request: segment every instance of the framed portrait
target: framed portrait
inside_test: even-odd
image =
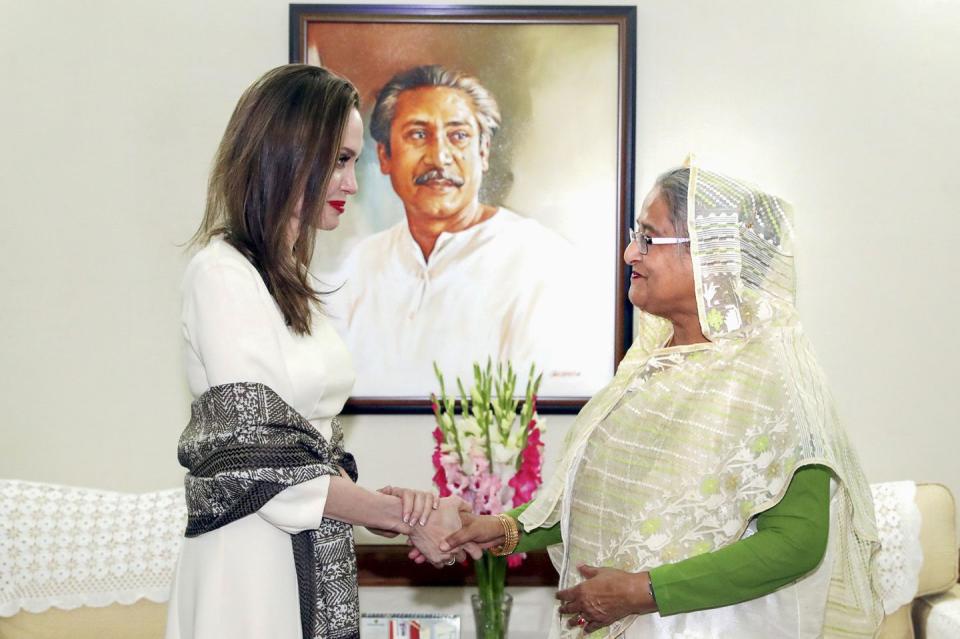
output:
[[[337,230],[319,235],[313,268],[319,279],[327,316],[336,324],[353,356],[356,381],[348,412],[426,412],[440,387],[436,371],[443,372],[447,393],[456,394],[458,377],[468,392],[473,385],[475,363],[510,364],[517,373],[516,396],[522,398],[532,369],[540,379],[536,405],[541,412],[575,412],[611,378],[632,337],[632,309],[626,297],[630,277],[622,258],[634,212],[634,153],[636,16],[635,7],[400,5],[290,5],[290,61],[323,66],[349,79],[358,89],[365,141],[356,166],[357,191],[346,200]]]

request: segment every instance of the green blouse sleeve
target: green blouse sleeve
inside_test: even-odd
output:
[[[557,544],[562,542],[560,523],[558,523],[550,527],[535,529],[529,532],[524,532],[521,525],[521,532],[518,544],[514,552],[519,553],[546,548],[551,545]],[[521,513],[529,506],[529,502],[505,513],[517,520]]]
[[[829,471],[822,466],[810,466],[797,470],[780,503],[757,516],[757,532],[751,536],[714,551],[652,569],[650,575],[660,614],[667,615],[729,605],[764,596],[810,572],[821,562],[826,549],[829,525]]]

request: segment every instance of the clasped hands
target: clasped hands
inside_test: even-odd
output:
[[[464,559],[467,553],[476,560],[481,557],[483,550],[503,544],[506,536],[497,516],[473,515],[467,502],[455,497],[438,498],[430,493],[387,486],[377,492],[401,498],[403,524],[398,531],[371,530],[377,534],[392,537],[402,533],[408,535],[409,543],[414,546],[408,556],[417,563],[429,562],[438,568]],[[571,627],[581,626],[587,635],[631,614],[644,614],[657,610],[656,604],[650,595],[648,572],[633,573],[613,568],[582,565],[577,568],[584,580],[574,587],[558,591],[555,597],[561,601],[559,612],[568,617],[567,624]]]
[[[386,537],[394,537],[401,533],[408,537],[408,543],[415,546],[410,555],[417,563],[429,562],[437,568],[463,560],[468,553],[475,558],[479,558],[483,552],[475,544],[468,542],[453,549],[448,545],[441,548],[448,536],[462,527],[461,516],[470,513],[470,506],[460,498],[454,497],[438,498],[430,492],[387,486],[378,490],[380,493],[400,498],[402,503],[402,523],[393,530],[387,530],[368,528],[372,533]]]
[[[567,617],[566,622],[569,627],[581,626],[585,634],[594,632],[632,614],[646,614],[658,610],[651,593],[649,572],[634,573],[614,568],[579,565],[578,570],[583,579],[577,586],[558,591],[555,596],[560,601],[559,612]],[[478,516],[466,511],[460,511],[462,526],[439,545],[440,551],[454,553],[467,549],[468,545],[482,550],[503,544],[505,537],[503,528],[496,516]],[[423,562],[429,560],[415,549],[409,555],[416,561]],[[480,553],[470,552],[477,559]]]

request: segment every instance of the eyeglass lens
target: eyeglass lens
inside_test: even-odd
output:
[[[647,236],[642,232],[631,228],[630,233],[630,239],[637,244],[637,246],[641,255],[646,255],[648,252],[648,245]]]

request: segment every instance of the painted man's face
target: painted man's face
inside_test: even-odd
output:
[[[420,87],[399,94],[390,132],[390,155],[383,144],[378,145],[378,156],[382,173],[389,175],[393,188],[403,202],[408,214],[440,219],[453,216],[478,203],[483,174],[488,167],[489,141],[481,138],[471,99],[463,91],[446,87]]]

